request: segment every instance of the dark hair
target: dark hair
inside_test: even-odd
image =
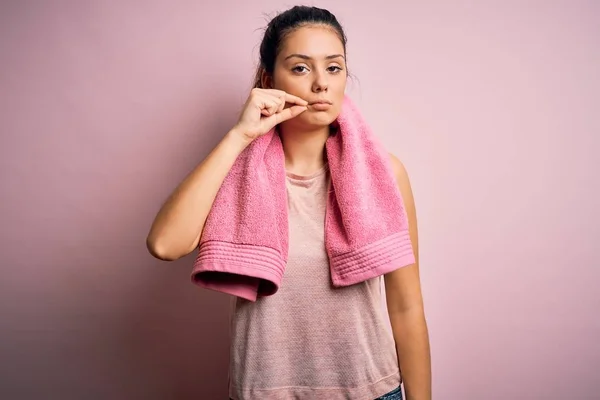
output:
[[[301,6],[296,6],[279,14],[270,21],[267,26],[260,47],[260,59],[254,81],[253,88],[262,88],[262,76],[264,72],[272,76],[274,70],[276,58],[280,51],[286,36],[298,28],[308,25],[325,25],[333,29],[342,43],[344,50],[344,57],[346,53],[347,38],[341,25],[333,14],[327,10],[315,7]]]

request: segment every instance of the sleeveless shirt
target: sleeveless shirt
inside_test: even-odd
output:
[[[286,171],[289,224],[289,255],[281,286],[274,295],[259,298],[254,302],[232,296],[230,323],[229,398],[236,400],[265,400],[320,399],[371,400],[383,395],[400,386],[400,376],[395,345],[385,303],[385,289],[382,276],[347,287],[337,288],[332,286],[324,239],[324,224],[327,198],[331,183],[327,163],[322,169],[308,176],[301,176]]]

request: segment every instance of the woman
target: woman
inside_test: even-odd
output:
[[[313,7],[295,7],[280,14],[269,23],[260,48],[261,63],[256,75],[255,85],[236,124],[206,158],[177,188],[157,215],[147,239],[149,251],[162,260],[175,260],[197,249],[206,219],[219,189],[237,157],[252,141],[277,127],[284,147],[290,229],[289,256],[285,272],[285,282],[276,294],[253,302],[236,298],[231,323],[230,398],[235,399],[402,399],[400,384],[404,383],[406,396],[408,400],[431,399],[431,379],[428,335],[422,300],[417,262],[384,275],[346,288],[332,288],[328,279],[328,262],[324,247],[324,217],[329,176],[325,147],[331,125],[340,113],[347,83],[346,36],[336,18],[329,11]],[[411,241],[416,256],[418,251],[416,214],[409,179],[401,161],[390,155],[396,178],[408,215]],[[387,298],[382,299],[382,278]],[[383,310],[383,300],[387,303],[388,315]]]

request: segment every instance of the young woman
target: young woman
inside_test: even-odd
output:
[[[296,6],[278,15],[268,25],[260,49],[260,66],[256,74],[255,85],[236,124],[213,150],[177,188],[157,215],[147,239],[148,248],[154,256],[164,260],[175,260],[197,249],[206,219],[219,189],[237,157],[252,141],[276,127],[283,143],[287,179],[288,211],[290,231],[289,256],[285,272],[285,283],[276,294],[253,302],[237,298],[231,322],[230,397],[236,400],[303,399],[402,399],[400,384],[404,384],[407,400],[431,399],[431,373],[428,334],[422,299],[418,266],[418,246],[416,212],[408,176],[401,162],[394,155],[390,157],[409,220],[410,235],[417,262],[379,277],[344,288],[330,286],[328,261],[324,246],[324,218],[329,175],[325,147],[331,125],[340,113],[347,83],[346,36],[336,17],[324,9]],[[388,315],[383,311],[383,300],[387,303]]]

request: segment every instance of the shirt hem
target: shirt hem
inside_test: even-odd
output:
[[[358,387],[319,387],[297,386],[285,386],[270,388],[253,388],[245,389],[237,386],[231,382],[229,385],[229,397],[234,400],[279,400],[302,399],[308,398],[318,400],[353,400],[376,399],[396,388],[401,384],[400,372],[398,370],[393,373],[382,378],[374,382]]]

